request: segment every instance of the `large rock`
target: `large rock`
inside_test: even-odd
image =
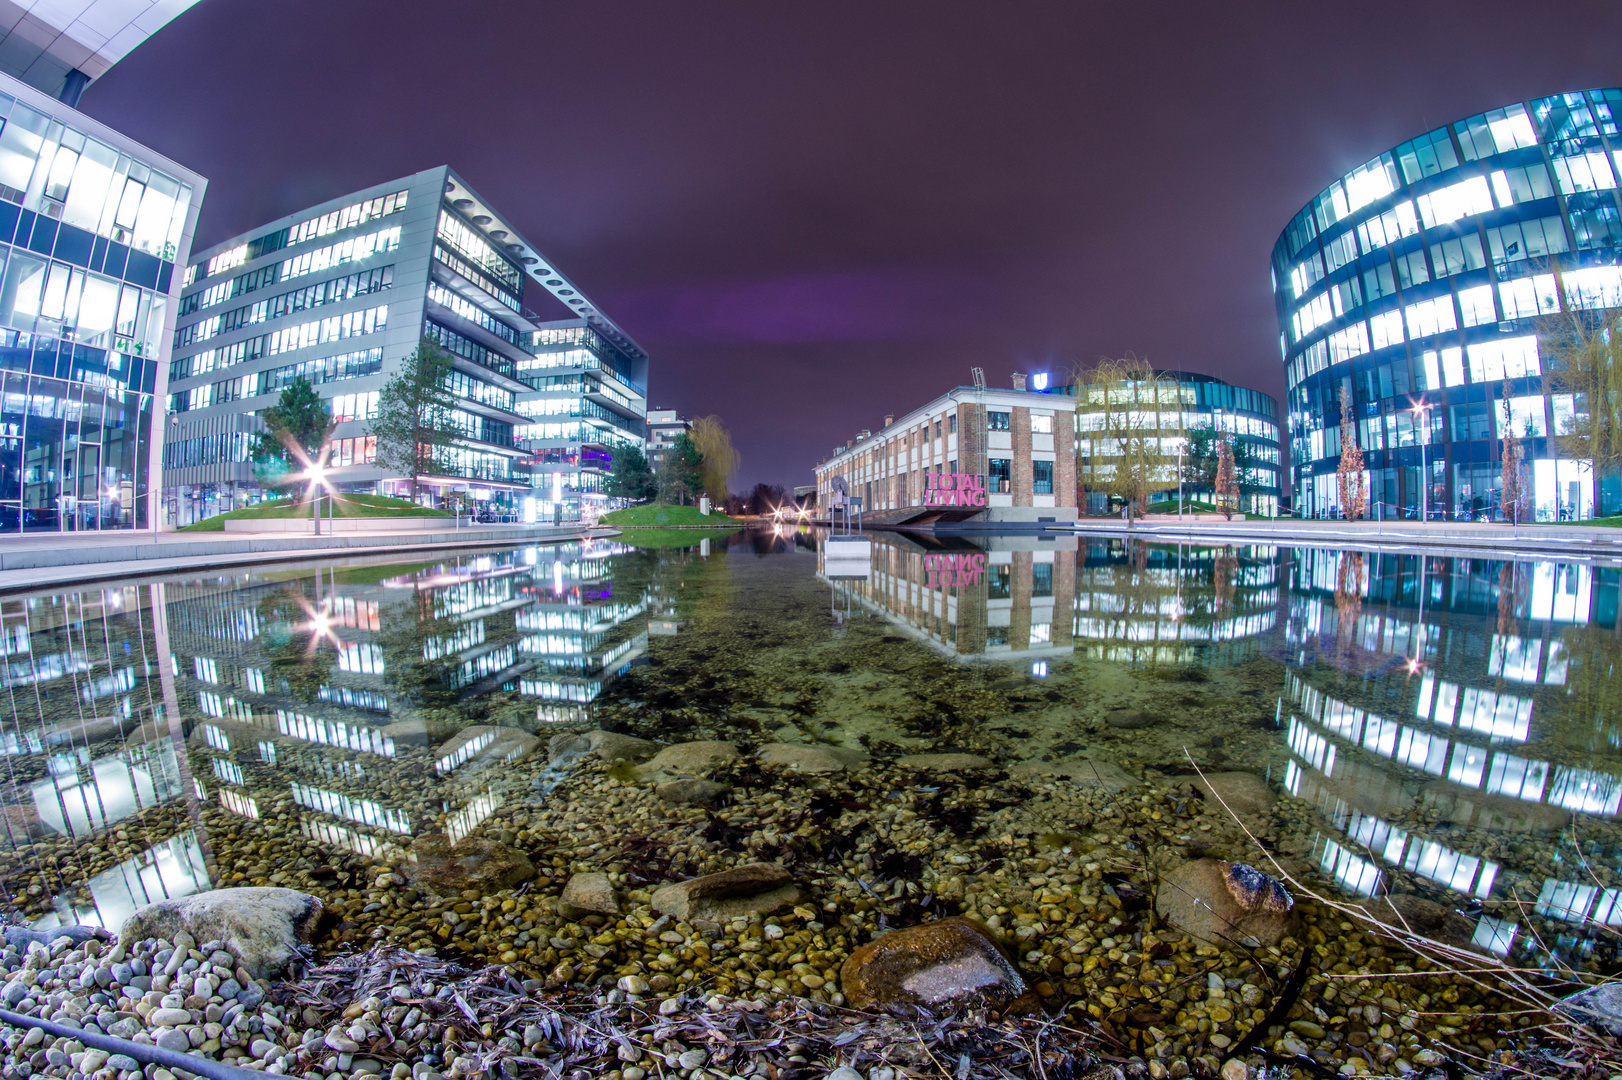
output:
[[[660,749],[657,743],[614,732],[594,730],[576,734],[564,733],[552,737],[548,744],[548,761],[554,763],[565,757],[582,757],[591,754],[604,761],[628,760],[635,762],[645,761]]]
[[[1428,938],[1460,948],[1477,948],[1474,943],[1476,922],[1446,905],[1414,894],[1394,893],[1360,901],[1356,906],[1367,914],[1369,922],[1378,924],[1381,929],[1399,934],[1410,934]]]
[[[977,755],[965,753],[906,754],[896,759],[896,764],[907,769],[930,772],[947,772],[975,770],[993,768],[993,763],[988,759]]]
[[[125,920],[117,935],[127,947],[147,938],[173,940],[177,934],[188,934],[195,942],[222,941],[254,978],[269,978],[299,955],[299,945],[310,940],[323,904],[316,897],[290,889],[269,887],[247,887],[216,890],[191,896],[160,901],[137,910]]]
[[[523,760],[538,749],[540,743],[538,738],[518,728],[476,725],[464,729],[434,751],[438,772],[447,773],[459,770],[469,772],[488,766],[510,765]]]
[[[1119,793],[1142,783],[1112,762],[1088,758],[1074,758],[1056,762],[1030,761],[1018,764],[1009,770],[1011,776],[1024,779],[1035,779],[1043,777],[1056,777],[1068,780],[1080,787],[1101,789],[1110,793]]]
[[[53,831],[43,822],[34,804],[12,804],[0,806],[0,842],[8,842],[12,844],[24,844],[48,835]]]
[[[1030,1003],[1028,986],[1015,965],[979,925],[963,917],[951,917],[889,933],[853,951],[841,969],[841,989],[852,1008],[915,1006],[937,1011],[962,1009],[979,1006],[1024,1008]]]
[[[1105,714],[1104,720],[1109,726],[1121,729],[1132,730],[1147,728],[1153,724],[1153,718],[1141,710],[1125,709],[1115,709]]]
[[[470,889],[486,895],[512,887],[532,878],[535,872],[532,863],[523,852],[494,841],[468,838],[453,844],[445,834],[437,833],[418,838],[411,846],[409,857],[401,869],[409,880],[438,896],[453,896]]]
[[[1566,1014],[1578,1021],[1601,1029],[1614,1035],[1622,1035],[1622,985],[1615,983],[1605,983],[1582,990],[1563,999],[1554,1006],[1555,1010]]]
[[[659,798],[668,803],[679,805],[710,803],[716,802],[730,791],[726,785],[712,781],[695,779],[683,779],[669,781],[656,785],[655,792]]]
[[[453,738],[464,725],[451,719],[419,719],[402,720],[388,725],[381,729],[382,734],[393,741],[396,746],[426,747],[441,743]]]
[[[867,765],[869,757],[864,751],[822,744],[771,743],[761,747],[757,756],[763,764],[783,766],[801,772],[833,772],[845,770],[858,771]]]
[[[1225,947],[1236,944],[1249,948],[1275,945],[1291,931],[1294,920],[1293,899],[1277,880],[1249,866],[1209,858],[1187,862],[1162,876],[1156,894],[1155,911],[1163,922],[1209,944]]]
[[[798,903],[802,895],[788,871],[776,864],[755,863],[742,865],[726,871],[662,887],[653,892],[650,903],[654,910],[681,920],[705,919],[720,922],[753,913],[764,914]]]
[[[657,783],[680,778],[702,777],[737,760],[739,754],[735,745],[725,741],[697,741],[667,746],[636,771],[639,778]]]
[[[1277,798],[1262,777],[1247,772],[1226,772],[1222,773],[1210,773],[1190,778],[1193,785],[1201,791],[1207,803],[1206,809],[1216,813],[1224,813],[1223,806],[1247,824],[1269,816]]]
[[[619,904],[613,887],[607,874],[600,872],[582,872],[572,875],[563,890],[558,903],[558,913],[565,918],[577,920],[591,914],[598,914],[616,916],[620,913]]]

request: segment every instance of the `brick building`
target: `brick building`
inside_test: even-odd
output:
[[[954,523],[974,527],[1073,522],[1076,518],[1074,397],[1026,390],[1024,375],[1017,375],[1012,389],[959,387],[902,416],[887,416],[882,430],[861,433],[816,466],[818,507],[829,507],[834,476],[843,476],[852,497],[860,498],[865,521],[885,525]]]

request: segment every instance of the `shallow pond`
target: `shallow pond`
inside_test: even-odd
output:
[[[1384,902],[1432,938],[1546,972],[1611,973],[1622,912],[1622,635],[1617,568],[1580,563],[1023,536],[952,542],[875,534],[871,560],[828,562],[815,533],[745,532],[691,546],[638,547],[623,540],[459,553],[412,563],[345,560],[15,596],[1,601],[0,888],[11,921],[117,925],[140,904],[231,884],[283,884],[322,895],[333,915],[322,948],[384,941],[502,960],[554,985],[610,985],[629,970],[672,992],[797,993],[835,1002],[839,962],[874,929],[966,911],[1005,931],[1045,996],[1088,1012],[1138,1048],[1226,1046],[1265,1013],[1200,1004],[1194,1027],[1175,1028],[1199,995],[1152,996],[1155,965],[1179,972],[1196,958],[1158,952],[1147,897],[1168,865],[1207,855],[1256,864],[1291,879],[1325,971],[1390,979],[1330,990],[1315,1009],[1340,1059],[1357,1046],[1374,1072],[1415,1056],[1379,1002],[1465,1003],[1426,1022],[1491,1053],[1495,1027],[1468,1014],[1503,1004],[1439,977],[1403,980],[1414,960],[1324,905]],[[576,869],[607,871],[631,914],[657,884],[753,860],[782,862],[806,891],[780,948],[753,923],[658,937],[641,922],[559,920],[554,899]],[[727,739],[741,754],[712,771],[723,791],[690,800],[632,767],[567,750],[568,734],[601,728],[663,743]],[[432,847],[472,840],[531,865],[517,886],[474,876],[465,892],[419,880],[413,868]],[[1289,969],[1284,951],[1215,957],[1208,964],[1236,995]],[[1226,810],[1193,783],[1200,774],[1252,774]],[[899,760],[940,753],[980,755],[988,769]]]

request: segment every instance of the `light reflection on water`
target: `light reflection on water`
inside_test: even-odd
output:
[[[1233,548],[1022,536],[951,542],[878,534],[866,564],[828,564],[813,533],[740,534],[699,548],[644,549],[604,542],[464,554],[421,564],[336,563],[39,594],[0,601],[0,678],[5,690],[0,861],[9,915],[31,921],[117,924],[138,905],[252,877],[251,856],[218,862],[210,828],[249,835],[275,821],[321,859],[399,860],[417,836],[474,836],[501,808],[536,800],[539,781],[514,763],[545,760],[547,738],[604,719],[638,733],[679,739],[686,698],[660,660],[709,641],[741,670],[764,640],[726,628],[771,625],[779,643],[844,643],[850,671],[875,697],[910,676],[866,659],[874,637],[848,633],[866,621],[977,674],[1004,668],[1005,689],[1044,684],[1057,704],[988,730],[940,730],[939,743],[1036,761],[1093,745],[1140,776],[1212,768],[1258,772],[1301,804],[1278,837],[1278,853],[1353,897],[1405,891],[1442,900],[1473,919],[1476,946],[1505,955],[1609,962],[1609,925],[1622,926],[1622,849],[1614,828],[1622,807],[1619,571],[1591,565],[1265,547]],[[917,745],[917,734],[873,722],[843,733],[876,749]],[[1106,705],[1149,711],[1157,723],[1126,738],[1099,723]],[[744,737],[765,735],[742,718],[757,701],[719,705]]]

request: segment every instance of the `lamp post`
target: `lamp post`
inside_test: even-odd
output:
[[[312,490],[312,515],[314,523],[314,535],[320,536],[320,488],[324,481],[324,469],[319,465],[312,464],[306,471],[311,480]]]
[[[1429,436],[1428,417],[1429,404],[1424,402],[1415,402],[1412,411],[1423,429],[1424,438],[1421,442],[1422,463],[1420,493],[1421,505],[1421,523],[1428,523],[1429,476],[1428,471],[1428,440]]]

